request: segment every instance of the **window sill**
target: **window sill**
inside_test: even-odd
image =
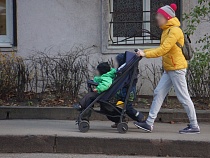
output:
[[[17,51],[16,47],[13,46],[13,45],[5,43],[0,43],[0,52],[12,52]]]
[[[155,48],[159,46],[158,44],[156,45],[126,45],[116,46],[110,45],[106,48],[107,49],[103,51],[102,54],[117,54],[121,52],[128,51],[133,51],[138,48],[138,49],[142,49],[145,50],[143,49]]]
[[[13,46],[9,43],[0,43],[0,48],[12,48]]]

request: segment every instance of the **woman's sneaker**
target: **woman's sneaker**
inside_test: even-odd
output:
[[[190,125],[187,126],[187,127],[179,131],[180,134],[196,134],[200,133],[200,129],[199,126],[195,127],[193,127]]]
[[[153,128],[153,126],[149,125],[145,122],[134,122],[134,124],[136,127],[141,129],[147,132],[152,132]]]

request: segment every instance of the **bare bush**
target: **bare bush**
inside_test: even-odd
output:
[[[89,77],[89,71],[88,67],[89,61],[89,56],[91,55],[92,47],[88,48],[74,47],[73,49],[67,52],[62,53],[58,53],[52,56],[47,52],[36,52],[36,55],[30,57],[27,62],[27,77],[28,81],[27,86],[27,91],[35,91],[35,93],[40,93],[49,92],[54,94],[58,98],[63,98],[71,100],[77,99],[80,90],[82,85]]]
[[[24,71],[25,73],[25,67],[23,61],[20,57],[16,57],[13,52],[10,54],[0,54],[0,99],[4,99],[7,100],[7,99],[16,95],[17,90],[20,92],[17,94],[19,97],[23,94],[24,90],[25,80],[25,76]]]
[[[43,51],[34,51],[34,55],[30,56],[28,59],[24,59],[17,57],[13,54],[10,55],[6,54],[0,54],[0,99],[5,100],[9,98],[15,98],[19,101],[24,101],[28,100],[35,99],[42,103],[49,103],[46,99],[57,101],[62,102],[60,103],[71,102],[77,100],[79,93],[90,74],[88,64],[89,66],[89,58],[93,51],[93,47],[84,48],[82,47],[74,47],[69,51],[65,52],[53,53],[55,55],[49,55],[52,53],[50,49]]]
[[[154,64],[155,63],[151,63],[151,65],[145,65],[145,72],[144,79],[148,80],[150,82],[151,86],[151,90],[154,91],[154,90],[157,86],[160,79],[164,70],[163,70],[162,66]]]

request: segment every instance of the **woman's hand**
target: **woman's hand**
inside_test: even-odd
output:
[[[143,52],[144,51],[139,49],[137,53],[136,51],[137,56],[139,56],[140,58],[140,56],[144,57],[145,55],[145,53]]]

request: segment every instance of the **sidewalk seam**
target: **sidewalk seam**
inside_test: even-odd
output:
[[[57,133],[54,138],[54,139],[53,152],[56,153],[57,153]]]

